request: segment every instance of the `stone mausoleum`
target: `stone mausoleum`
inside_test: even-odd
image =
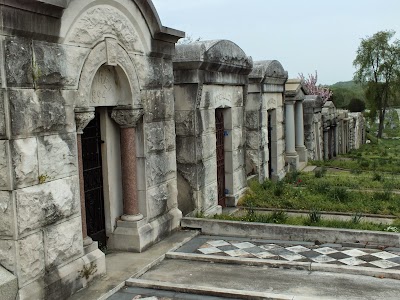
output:
[[[248,76],[252,69],[253,65],[252,59],[245,54],[242,49],[232,42],[225,40],[218,40],[192,43],[187,45],[177,45],[174,59],[176,132],[179,206],[184,214],[191,212],[202,212],[206,214],[221,213],[221,207],[230,206],[235,206],[239,198],[246,189],[245,142],[244,111],[244,104],[247,98]]]
[[[245,107],[246,143],[246,171],[247,175],[257,175],[261,183],[266,179],[281,180],[285,175],[285,153],[284,100],[285,84],[288,77],[287,73],[279,62],[275,60],[269,61],[260,61],[254,62],[253,70],[249,76],[249,82],[248,95]]]
[[[105,257],[99,248],[142,251],[177,227],[182,215],[177,206],[175,119],[172,58],[176,41],[184,36],[183,32],[163,27],[151,1],[131,0],[94,1],[90,0],[61,0],[23,1],[7,0],[0,3],[2,22],[0,42],[1,76],[0,129],[0,266],[17,277],[19,299],[64,299],[95,277],[105,273]]]

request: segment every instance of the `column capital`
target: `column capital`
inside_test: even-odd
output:
[[[83,134],[84,129],[95,116],[95,109],[92,107],[76,107],[74,111],[75,111],[75,116],[76,128],[77,134]]]
[[[286,98],[284,104],[287,105],[294,105],[296,102],[296,100],[286,100]]]
[[[144,113],[143,107],[139,106],[118,106],[113,109],[112,112],[111,116],[114,121],[123,128],[127,128],[136,127],[138,122]]]

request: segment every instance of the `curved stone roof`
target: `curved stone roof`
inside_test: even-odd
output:
[[[176,53],[174,57],[174,69],[199,69],[226,72],[235,72],[239,71],[243,74],[248,74],[251,70],[253,66],[252,58],[246,55],[244,51],[236,44],[228,40],[213,40],[209,41],[202,41],[176,46]]]
[[[265,60],[261,61],[258,61],[254,62],[253,71],[249,74],[249,78],[254,79],[260,79],[260,82],[266,81],[269,78],[282,79],[286,80],[288,77],[288,72],[284,70],[283,66],[282,65],[279,61],[275,60]]]

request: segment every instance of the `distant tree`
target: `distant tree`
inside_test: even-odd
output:
[[[365,109],[365,102],[360,99],[356,98],[352,98],[349,103],[347,108],[348,108],[350,112],[363,112]]]
[[[381,138],[383,133],[385,116],[388,107],[395,99],[396,90],[399,88],[400,68],[400,41],[396,39],[391,43],[396,31],[380,31],[371,36],[361,40],[361,43],[357,51],[357,55],[352,64],[357,68],[353,78],[358,82],[363,83],[366,87],[366,98],[368,106],[371,111],[371,115],[378,114],[379,118],[379,124],[377,137]]]
[[[317,85],[318,76],[317,71],[315,71],[315,75],[309,74],[307,79],[302,73],[299,74],[300,78],[304,83],[306,87],[311,95],[319,95],[322,99],[324,103],[329,100],[332,96],[333,94],[331,90],[327,87],[321,85]]]

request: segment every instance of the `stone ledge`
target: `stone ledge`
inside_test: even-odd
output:
[[[201,229],[202,234],[227,236],[253,238],[273,240],[302,241],[318,241],[322,243],[342,243],[355,242],[367,244],[375,244],[392,247],[400,247],[400,233],[395,233],[381,232],[362,230],[338,229],[317,227],[296,226],[273,224],[227,221],[213,220],[190,218],[185,217],[181,221],[181,228],[190,228]]]

